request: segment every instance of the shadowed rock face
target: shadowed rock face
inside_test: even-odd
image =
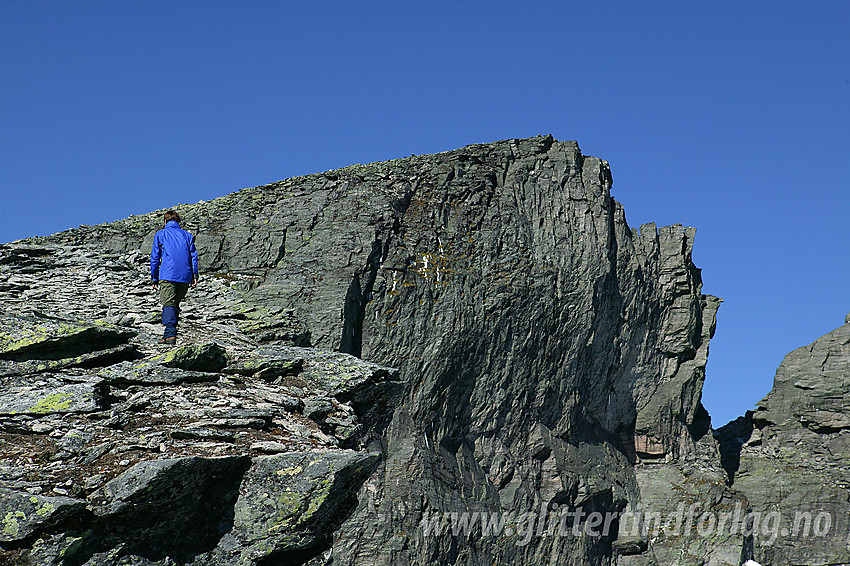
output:
[[[629,228],[622,207],[610,197],[611,178],[607,162],[581,155],[578,145],[543,137],[494,143],[295,178],[177,209],[196,238],[204,274],[183,309],[181,337],[192,345],[171,353],[154,347],[156,302],[146,289],[145,256],[162,219],[159,212],[6,246],[0,265],[0,294],[19,317],[108,318],[95,334],[84,325],[72,335],[97,335],[100,343],[50,355],[50,347],[19,348],[11,338],[0,343],[8,354],[0,363],[3,382],[30,396],[23,405],[4,395],[0,424],[10,440],[29,447],[33,434],[51,434],[63,459],[55,474],[74,483],[71,467],[105,465],[101,480],[71,493],[91,511],[76,523],[30,522],[28,536],[47,540],[30,554],[45,563],[69,551],[90,566],[122,558],[137,563],[368,565],[413,564],[736,564],[752,555],[753,537],[729,532],[706,537],[688,529],[644,532],[615,517],[624,512],[675,515],[680,505],[700,503],[702,511],[720,513],[748,502],[730,488],[700,395],[719,299],[701,293],[701,275],[690,259],[695,230],[681,226]],[[177,548],[171,539],[145,555],[135,551],[132,528],[104,530],[96,512],[116,503],[103,484],[122,486],[154,469],[159,485],[172,485],[182,469],[196,470],[193,481],[220,499],[219,526],[180,515],[192,548]],[[439,531],[449,513],[470,511],[507,520],[500,533]],[[82,401],[50,412],[50,422],[19,409],[44,404],[33,392],[47,387],[54,392],[74,391]],[[21,451],[14,457],[7,489],[39,489]],[[596,512],[613,520],[600,526],[576,512]],[[87,290],[123,286],[123,292],[87,297]]]
[[[708,345],[719,300],[700,294],[701,279],[690,258],[693,231],[682,227],[629,229],[621,207],[608,195],[611,181],[606,162],[582,156],[574,143],[538,138],[469,148],[440,156],[431,169],[416,171],[404,207],[364,251],[360,279],[351,283],[364,299],[362,322],[350,328],[364,357],[400,368],[409,387],[386,435],[387,459],[335,547],[335,559],[343,563],[391,564],[445,553],[447,562],[514,560],[540,561],[551,555],[564,559],[582,550],[600,557],[611,553],[609,539],[534,540],[524,547],[471,537],[465,547],[448,550],[444,540],[422,535],[421,519],[437,512],[475,510],[519,513],[539,511],[541,505],[595,506],[614,513],[640,497],[629,460],[674,458],[697,452],[697,443],[708,429],[700,420],[699,399]]]

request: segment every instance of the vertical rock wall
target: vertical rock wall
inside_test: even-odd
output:
[[[534,537],[524,545],[518,536],[502,540],[471,535],[465,540],[424,535],[421,522],[444,512],[477,511],[518,514],[562,507],[619,511],[641,499],[632,466],[642,459],[667,461],[696,451],[696,444],[708,430],[708,420],[699,402],[708,345],[719,300],[701,294],[701,277],[690,259],[694,231],[679,227],[629,229],[621,206],[610,197],[611,178],[606,162],[581,155],[576,143],[539,138],[472,147],[442,155],[431,174],[420,177],[394,230],[382,239],[381,259],[364,262],[363,273],[378,263],[363,317],[362,355],[402,369],[409,389],[385,436],[387,460],[363,492],[359,510],[343,529],[333,555],[342,564],[422,563],[437,555],[444,564],[521,560],[537,564],[555,558],[562,564],[583,555],[582,563],[601,561],[612,555],[611,537]]]

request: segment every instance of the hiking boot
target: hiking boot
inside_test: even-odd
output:
[[[175,345],[176,343],[176,336],[171,336],[169,337],[164,337],[159,340],[158,344]]]

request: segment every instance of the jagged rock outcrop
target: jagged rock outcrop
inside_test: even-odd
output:
[[[756,537],[755,560],[763,564],[790,564],[813,565],[850,563],[850,314],[844,325],[787,355],[776,372],[773,390],[751,411],[716,432],[723,448],[724,464],[735,489],[745,494],[754,509],[761,513],[762,536]]]
[[[606,162],[582,155],[577,145],[547,136],[489,144],[290,179],[177,209],[196,238],[204,274],[182,309],[181,348],[174,351],[155,345],[157,305],[146,276],[147,251],[161,220],[159,212],[0,246],[0,292],[6,317],[20,317],[32,337],[38,325],[74,326],[73,333],[48,332],[41,341],[69,348],[15,346],[22,341],[3,330],[0,379],[26,402],[2,398],[0,488],[42,496],[70,498],[86,512],[35,524],[28,539],[0,542],[9,561],[51,564],[335,564],[739,564],[759,544],[752,534],[673,525],[681,506],[699,503],[699,513],[718,514],[750,504],[729,485],[700,395],[719,299],[702,294],[700,273],[691,260],[694,230],[680,226],[629,228],[621,205],[610,197],[611,176]],[[111,513],[135,488],[152,511],[165,504],[159,493],[175,493],[178,530],[161,531],[169,512]],[[145,485],[175,486],[184,473],[217,507],[202,521],[188,492]],[[452,519],[485,515],[502,525],[474,523],[467,532],[451,533]],[[670,521],[647,530],[633,527],[627,519],[655,513]]]

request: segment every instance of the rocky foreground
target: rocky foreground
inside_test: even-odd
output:
[[[160,212],[0,246],[0,563],[83,565],[221,564],[260,565],[530,564],[736,565],[752,557],[764,564],[850,564],[847,546],[850,324],[789,356],[777,376],[777,385],[757,411],[713,434],[699,396],[719,299],[701,293],[700,273],[691,260],[694,230],[680,226],[629,228],[621,206],[610,197],[611,176],[606,162],[581,155],[577,144],[540,136],[338,170],[244,190],[212,201],[176,207],[197,239],[203,275],[183,306],[178,347],[159,346],[159,310],[147,270],[150,241],[162,222]],[[835,521],[828,533],[793,537],[761,530],[674,525],[683,510],[705,517],[778,510],[784,521],[796,511],[829,512]],[[480,514],[505,520],[498,530],[474,521]],[[628,517],[663,518],[637,529]],[[458,515],[466,516],[469,528],[451,530]]]
[[[205,277],[184,306],[180,347],[168,349],[155,343],[161,332],[155,294],[148,281],[147,258],[142,254],[115,254],[91,248],[0,245],[5,312],[0,319],[0,455],[3,563],[62,564],[112,564],[170,560],[183,563],[202,554],[206,564],[252,563],[275,552],[283,564],[291,553],[327,546],[330,529],[355,501],[352,493],[376,467],[380,455],[353,449],[387,399],[400,389],[399,372],[349,356],[263,340],[286,329],[287,313],[257,309],[240,300],[235,278]]]

